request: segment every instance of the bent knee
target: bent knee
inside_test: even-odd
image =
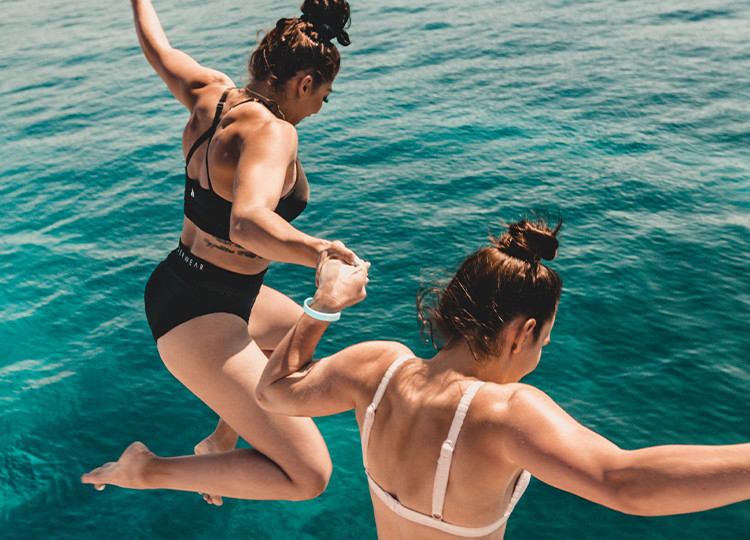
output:
[[[292,500],[299,501],[312,499],[322,494],[326,489],[332,473],[332,464],[329,458],[323,462],[298,473],[291,478],[295,487]]]

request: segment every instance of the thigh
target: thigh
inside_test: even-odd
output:
[[[246,325],[241,318],[225,313],[217,313],[196,318],[175,328],[160,338],[157,343],[160,354],[170,372],[223,419],[245,440],[255,449],[274,461],[289,475],[302,474],[311,468],[328,470],[331,465],[326,445],[312,419],[284,416],[267,412],[258,406],[255,394],[258,381],[266,363],[266,358],[255,342],[250,338]]]
[[[302,307],[287,296],[272,288],[263,285],[253,307],[248,325],[249,333],[262,351],[272,351],[299,319],[303,312]]]

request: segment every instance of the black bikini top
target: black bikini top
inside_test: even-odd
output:
[[[195,142],[188,153],[185,166],[184,214],[189,219],[201,230],[218,238],[229,241],[230,221],[232,202],[225,199],[213,191],[209,171],[208,156],[210,143],[219,123],[226,99],[232,88],[227,88],[218,103],[211,127],[202,134]],[[280,200],[274,211],[289,223],[301,213],[307,205],[309,188],[305,177],[298,162],[297,167],[297,178],[291,191]],[[188,165],[197,148],[207,140],[205,163],[208,189],[201,187],[198,180],[190,178],[187,171]],[[233,106],[232,108],[248,102],[258,102],[268,107],[267,103],[259,99],[250,98]]]

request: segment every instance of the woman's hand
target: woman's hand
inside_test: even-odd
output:
[[[359,260],[359,264],[355,266],[346,264],[341,260],[329,255],[322,258],[319,265],[317,274],[318,288],[310,304],[311,308],[324,312],[336,312],[362,301],[366,296],[366,285],[368,281],[367,273],[370,263]]]
[[[339,259],[347,264],[355,266],[363,262],[353,251],[345,246],[343,242],[336,240],[335,241],[329,242],[325,249],[320,252],[318,258],[317,266],[319,274],[320,268],[325,261],[329,259]]]
[[[320,275],[322,267],[329,259],[336,259],[340,260],[348,265],[357,266],[364,264],[364,261],[357,256],[353,251],[348,248],[339,240],[329,242],[325,249],[319,252],[316,268],[316,286],[320,286]],[[366,266],[369,268],[369,264]]]

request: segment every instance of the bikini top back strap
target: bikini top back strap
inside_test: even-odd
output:
[[[460,401],[454,416],[448,435],[441,448],[433,486],[432,511],[433,518],[442,519],[443,508],[452,459],[456,441],[466,416],[470,404],[475,395],[484,383],[483,381],[476,381],[468,387]]]
[[[270,109],[267,103],[264,101],[260,99],[253,97],[249,98],[239,102],[232,106],[229,110],[231,110],[239,106],[249,102],[256,102],[264,105],[265,107]]]
[[[384,375],[380,383],[371,403],[367,408],[363,424],[361,440],[362,448],[363,463],[366,471],[368,467],[367,460],[367,450],[369,443],[370,432],[374,421],[375,412],[386,390],[390,380],[397,368],[404,362],[414,356],[406,354],[398,358],[393,362]]]
[[[229,93],[234,88],[228,87],[223,93],[218,103],[211,127],[204,132],[193,144],[186,158],[186,169],[197,148],[211,136],[212,136],[219,122],[226,99]]]
[[[210,130],[209,131],[209,135],[205,153],[205,162],[206,176],[209,190],[213,191],[209,169],[209,160],[208,160],[210,144],[220,120],[221,115],[227,95],[233,88],[230,87],[226,89],[217,105],[216,113]]]

